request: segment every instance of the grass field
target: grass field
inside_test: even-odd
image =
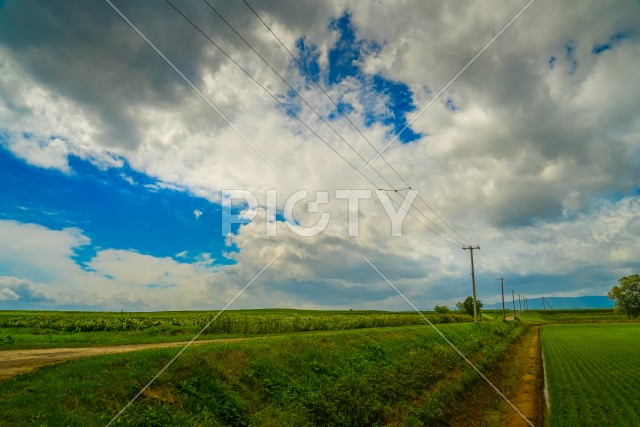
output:
[[[619,314],[615,314],[613,309],[573,309],[571,310],[542,310],[528,311],[523,313],[519,316],[521,320],[533,323],[538,323],[542,324],[549,323],[583,323],[606,322],[627,322],[626,316]]]
[[[598,324],[546,325],[542,327],[542,345],[550,399],[549,426],[640,426],[640,333],[640,323],[617,324]]]
[[[141,313],[4,311],[0,311],[0,349],[14,349],[93,346],[104,345],[150,343],[190,340],[217,312],[163,312]],[[201,339],[225,338],[303,332],[343,330],[384,327],[419,325],[424,324],[424,319],[415,312],[347,311],[315,311],[280,309],[263,310],[226,311],[206,330]],[[433,323],[467,322],[472,320],[470,316],[458,314],[437,315],[426,313]]]
[[[200,338],[259,337],[251,341],[205,344],[188,349],[123,416],[119,425],[437,425],[470,420],[459,417],[463,407],[487,425],[499,425],[511,411],[416,313],[369,311],[316,311],[272,309],[229,311],[220,316]],[[627,322],[611,310],[526,311],[517,322],[502,322],[502,311],[483,312],[482,322],[474,325],[470,316],[454,313],[443,315],[425,313],[478,367],[504,386],[507,392],[519,393],[523,373],[514,357],[525,357],[530,349],[516,345],[507,357],[507,348],[529,325],[543,324],[542,337],[551,392],[550,425],[634,425],[638,420],[638,393],[629,384],[640,381],[636,359],[640,352],[640,323]],[[0,425],[103,425],[179,351],[175,348],[90,357],[50,366],[0,382]],[[2,350],[98,346],[190,340],[218,312],[171,312],[137,313],[0,311],[0,357]],[[607,399],[602,398],[601,390],[606,390]],[[474,396],[474,389],[485,397]]]
[[[297,425],[345,426],[350,425],[428,425],[441,423],[460,406],[455,404],[480,379],[430,327],[423,325],[322,333],[296,334],[278,337],[265,337],[255,341],[205,345],[190,348],[158,380],[153,387],[124,413],[118,425]],[[29,424],[49,426],[66,425],[104,425],[177,351],[163,349],[88,358],[42,368],[30,374],[22,375],[0,383],[0,424],[12,425]],[[493,322],[484,324],[463,323],[438,325],[442,331],[482,369],[486,369],[504,355],[508,346],[525,328],[517,322]]]

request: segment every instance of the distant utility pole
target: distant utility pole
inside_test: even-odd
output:
[[[522,313],[522,306],[521,295],[519,292],[518,296],[519,294],[519,311],[521,315]]]
[[[546,310],[545,302],[545,298],[543,297],[542,296],[543,310]]]
[[[525,301],[524,299],[525,305],[525,312],[528,311],[528,298],[525,297]]]
[[[513,306],[514,318],[515,320],[516,312],[515,299],[514,295],[514,291],[512,288],[512,298]]]
[[[501,282],[501,287],[502,301],[503,319],[504,320],[506,320],[505,306],[504,293],[504,280],[501,276],[501,278],[495,280],[500,280]]]
[[[474,322],[477,322],[477,314],[478,316],[476,293],[476,286],[474,269],[474,265],[473,250],[479,250],[480,248],[479,246],[475,246],[468,245],[470,246],[463,246],[463,250],[469,250],[470,252],[471,265],[472,287],[472,293],[474,309]]]

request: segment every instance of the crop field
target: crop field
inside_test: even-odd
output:
[[[117,425],[270,425],[277,426],[415,425],[440,425],[459,410],[466,393],[482,380],[461,359],[427,324],[419,325],[259,337],[248,341],[199,345],[188,349],[118,420]],[[92,357],[50,366],[0,382],[0,425],[30,424],[37,425],[105,425],[175,353],[176,349],[156,349],[123,354]],[[444,334],[483,370],[487,370],[505,355],[510,345],[526,328],[518,322],[456,323],[438,325]]]
[[[115,425],[440,425],[475,422],[492,427],[521,421],[512,409],[506,405],[416,313],[373,311],[326,311],[267,309],[226,311],[216,319],[199,339],[218,341],[191,346],[121,417]],[[0,425],[105,425],[181,348],[157,348],[158,344],[191,340],[218,312],[155,312],[149,313],[0,311],[0,355],[28,351],[32,360],[38,351],[53,355],[55,349],[66,354],[72,346],[83,355],[36,364],[38,369],[0,379]],[[626,322],[611,310],[562,310],[524,312],[519,320],[502,322],[502,311],[486,311],[477,325],[466,313],[423,313],[510,397],[540,423],[543,415],[542,383],[522,383],[540,365],[539,347],[534,339],[540,329],[550,396],[549,426],[580,425],[640,425],[640,395],[633,386],[640,381],[640,322]],[[113,345],[131,344],[135,351],[123,353]],[[83,347],[105,347],[95,353]]]
[[[542,344],[549,394],[549,426],[595,425],[600,426],[640,426],[640,345],[640,323],[615,324],[611,323],[602,324],[546,325],[542,327]]]
[[[564,310],[533,310],[522,313],[519,317],[523,320],[534,323],[584,323],[607,322],[623,322],[627,321],[626,316],[620,314],[616,314],[613,309],[568,309]]]
[[[177,341],[189,340],[198,333],[218,312],[163,312],[141,313],[75,312],[0,311],[0,349],[68,347]],[[201,339],[222,338],[291,333],[419,325],[426,323],[416,312],[338,311],[314,311],[279,309],[264,310],[248,310],[228,311],[219,316],[202,335]],[[437,315],[426,313],[433,323],[467,322],[472,320],[468,315],[452,314]]]

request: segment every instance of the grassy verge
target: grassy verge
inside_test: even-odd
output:
[[[294,426],[317,425],[336,426],[359,425],[430,425],[444,423],[468,390],[480,380],[431,328],[425,325],[264,338],[258,341],[209,345],[190,348],[154,383],[153,387],[124,413],[118,425],[253,425]],[[175,354],[175,350],[165,349],[83,359],[49,367],[0,383],[0,421],[11,425],[103,425]],[[486,369],[502,357],[509,345],[524,329],[517,323],[494,322],[483,324],[443,324],[438,327],[482,369]]]
[[[627,321],[626,316],[614,313],[614,309],[582,309],[580,310],[544,310],[528,311],[523,313],[518,317],[523,321],[539,324],[570,323],[588,323],[611,322],[619,323]],[[635,320],[637,323],[639,320]]]
[[[599,425],[636,426],[640,425],[640,391],[637,386],[640,381],[640,325],[636,323],[620,324],[554,325],[542,326],[542,344],[550,398],[549,411],[549,426],[580,425]]]
[[[87,332],[45,331],[35,328],[0,328],[0,355],[2,350],[87,347],[132,344],[163,343],[167,342],[188,341],[199,332],[199,327],[156,328],[140,331]],[[245,337],[250,335],[244,334],[203,334],[198,338],[201,340]]]

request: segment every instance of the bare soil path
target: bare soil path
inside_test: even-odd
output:
[[[545,406],[544,397],[544,377],[539,326],[531,326],[531,332],[525,336],[521,353],[518,355],[521,363],[520,377],[509,397],[513,404],[522,411],[535,426],[543,426]],[[527,426],[527,424],[514,410],[506,413],[502,420],[504,426],[514,427],[519,426]]]
[[[123,345],[111,346],[76,348],[58,348],[42,349],[8,350],[0,351],[0,380],[4,380],[16,375],[26,373],[34,370],[42,366],[58,363],[69,360],[92,356],[121,353],[143,350],[184,346],[189,342],[183,341],[179,342]],[[229,338],[227,339],[220,339],[196,341],[191,344],[194,345],[211,343],[234,342],[251,340],[257,338]]]
[[[537,427],[544,427],[544,380],[542,367],[539,326],[530,326],[525,332],[512,343],[505,358],[494,365],[485,374],[526,417]],[[456,414],[448,421],[448,425],[454,427],[480,426],[485,427],[529,427],[528,423],[491,388],[482,380],[476,385],[470,388],[456,409]]]

